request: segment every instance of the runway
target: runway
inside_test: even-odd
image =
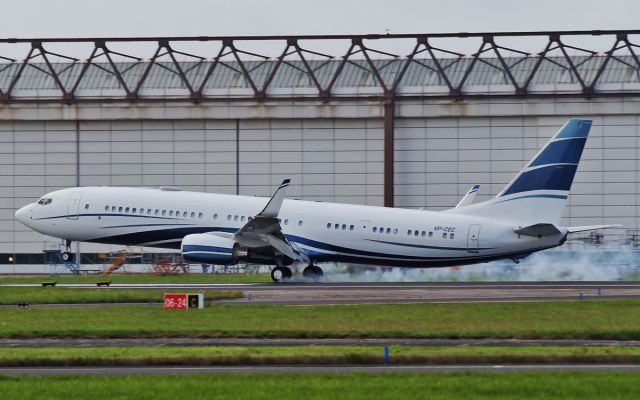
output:
[[[242,299],[218,301],[214,303],[246,303],[296,305],[335,304],[450,302],[501,302],[524,301],[569,300],[640,299],[640,282],[469,282],[461,283],[427,282],[395,283],[322,283],[290,282],[282,284],[265,283],[247,284],[222,284],[218,283],[204,284],[114,284],[107,288],[100,288],[100,290],[108,290],[117,288],[141,290],[155,289],[180,291],[219,290],[241,291],[244,295]],[[58,287],[79,288],[96,288],[95,284],[59,284]],[[41,286],[37,284],[4,284],[3,286]]]
[[[0,375],[27,376],[62,375],[97,375],[101,376],[136,375],[142,374],[151,375],[217,374],[224,373],[332,373],[358,372],[381,373],[403,372],[408,373],[470,372],[496,372],[561,371],[595,372],[604,371],[617,371],[640,372],[640,365],[632,364],[572,365],[571,364],[541,365],[527,364],[525,365],[402,365],[342,366],[221,366],[189,367],[182,366],[152,367],[35,367],[13,368],[0,368]]]
[[[621,341],[617,340],[577,340],[573,339],[559,340],[527,339],[427,339],[405,338],[365,339],[341,338],[300,339],[292,338],[161,338],[63,338],[59,339],[45,338],[32,338],[28,339],[0,339],[0,348],[31,348],[64,347],[84,348],[91,347],[175,346],[340,346],[389,346],[393,345],[416,346],[487,346],[506,347],[551,346],[628,347],[640,346],[640,340]]]

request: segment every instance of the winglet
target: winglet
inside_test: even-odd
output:
[[[286,192],[290,182],[290,179],[285,179],[280,185],[271,198],[265,207],[256,217],[271,218],[277,218],[281,207],[286,196]]]
[[[460,201],[456,206],[455,208],[458,208],[466,206],[472,204],[475,198],[476,194],[480,187],[480,184],[475,184],[477,185],[473,185],[463,198]]]

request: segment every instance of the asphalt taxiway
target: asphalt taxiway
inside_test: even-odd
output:
[[[548,365],[522,364],[520,365],[357,365],[319,366],[206,366],[124,367],[40,367],[0,368],[0,375],[27,376],[60,375],[95,375],[104,376],[127,375],[173,375],[196,374],[245,373],[331,373],[358,372],[381,373],[395,372],[416,373],[461,372],[511,372],[542,371],[625,371],[640,372],[640,364],[610,364],[588,365],[566,364]]]
[[[101,290],[120,288],[143,290],[154,289],[183,291],[212,290],[240,291],[245,295],[241,299],[217,301],[215,303],[248,303],[302,305],[323,304],[401,303],[442,302],[497,302],[566,300],[640,299],[640,282],[467,282],[461,283],[427,282],[393,283],[376,282],[344,283],[327,283],[290,282],[282,284],[265,283],[245,284],[223,284],[219,283],[179,284],[175,283],[151,284],[113,284],[108,288],[101,288]],[[59,284],[58,287],[81,288],[95,288],[96,284]],[[41,286],[36,284],[5,284],[1,286]]]

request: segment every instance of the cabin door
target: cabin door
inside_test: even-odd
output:
[[[67,218],[70,219],[77,220],[78,218],[80,203],[81,193],[79,192],[73,192],[70,197],[68,203]]]
[[[468,237],[468,253],[479,253],[479,237],[481,225],[477,224],[473,224],[469,226]]]

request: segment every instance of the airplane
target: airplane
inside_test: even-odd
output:
[[[457,266],[506,259],[517,261],[535,252],[563,245],[570,233],[613,227],[618,225],[562,227],[559,223],[591,126],[591,120],[571,118],[501,192],[489,200],[471,204],[479,187],[475,184],[455,208],[438,212],[421,210],[285,199],[290,180],[286,178],[270,198],[182,191],[178,188],[90,187],[74,187],[47,193],[36,202],[20,208],[15,214],[16,219],[37,232],[62,239],[67,249],[63,254],[63,260],[72,260],[71,241],[80,241],[120,245],[180,249],[184,260],[191,262],[225,265],[240,263],[254,263],[273,266],[270,273],[274,282],[288,281],[301,268],[303,277],[317,280],[324,275],[319,264],[330,262],[423,268]]]

